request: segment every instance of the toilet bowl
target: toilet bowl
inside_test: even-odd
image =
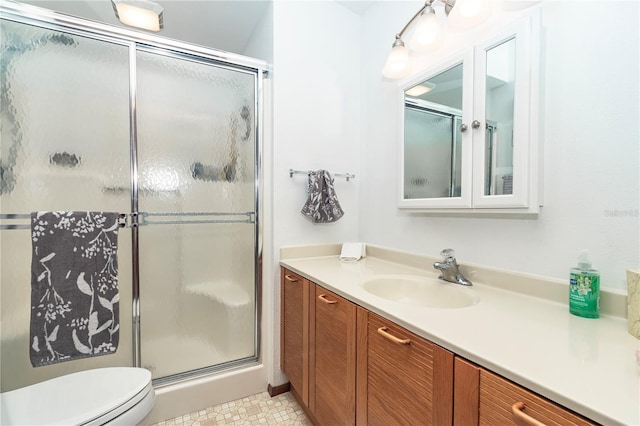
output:
[[[0,394],[0,425],[124,425],[128,426],[145,424],[155,400],[155,393],[151,383],[151,374],[147,369],[128,367],[115,367],[88,370],[59,377],[29,386]]]

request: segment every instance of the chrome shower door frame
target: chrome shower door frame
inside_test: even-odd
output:
[[[0,18],[15,22],[39,27],[121,45],[129,47],[129,89],[131,212],[130,222],[132,238],[132,327],[132,351],[133,355],[132,364],[137,367],[141,366],[139,237],[140,215],[138,208],[139,195],[138,170],[136,55],[138,51],[148,51],[170,57],[200,62],[209,65],[254,75],[255,105],[254,125],[255,145],[254,184],[254,204],[255,208],[254,223],[254,301],[254,347],[255,351],[253,356],[153,380],[155,386],[171,384],[260,361],[261,347],[261,289],[262,241],[261,237],[260,190],[263,140],[262,125],[264,113],[263,91],[264,79],[268,72],[268,65],[263,61],[239,55],[117,27],[58,13],[37,7],[5,0],[0,0]]]

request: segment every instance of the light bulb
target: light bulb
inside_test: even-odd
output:
[[[431,7],[427,7],[417,22],[414,34],[410,42],[411,49],[420,52],[426,52],[434,50],[441,44],[442,38],[442,30],[440,24],[434,11]]]
[[[449,14],[448,19],[449,27],[454,30],[460,30],[469,28],[480,24],[490,17],[491,13],[491,0],[457,0],[453,8]]]
[[[519,11],[533,6],[543,1],[541,0],[504,0],[501,4],[503,10],[511,12]]]
[[[464,18],[469,19],[474,17],[479,14],[482,7],[482,0],[461,0],[459,5],[459,9],[460,15]]]
[[[389,55],[382,72],[385,77],[392,79],[396,79],[401,78],[407,75],[409,70],[409,58],[408,51],[401,39],[397,38]]]

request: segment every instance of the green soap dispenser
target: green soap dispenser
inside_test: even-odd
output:
[[[600,306],[600,276],[598,271],[591,268],[591,264],[588,259],[588,250],[582,250],[578,260],[578,267],[570,269],[570,290],[569,299],[570,313],[577,316],[588,318],[598,318]]]

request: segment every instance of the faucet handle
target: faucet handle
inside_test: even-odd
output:
[[[447,248],[449,249],[443,249],[440,254],[444,257],[445,260],[454,259],[455,259],[455,252],[453,249]]]

